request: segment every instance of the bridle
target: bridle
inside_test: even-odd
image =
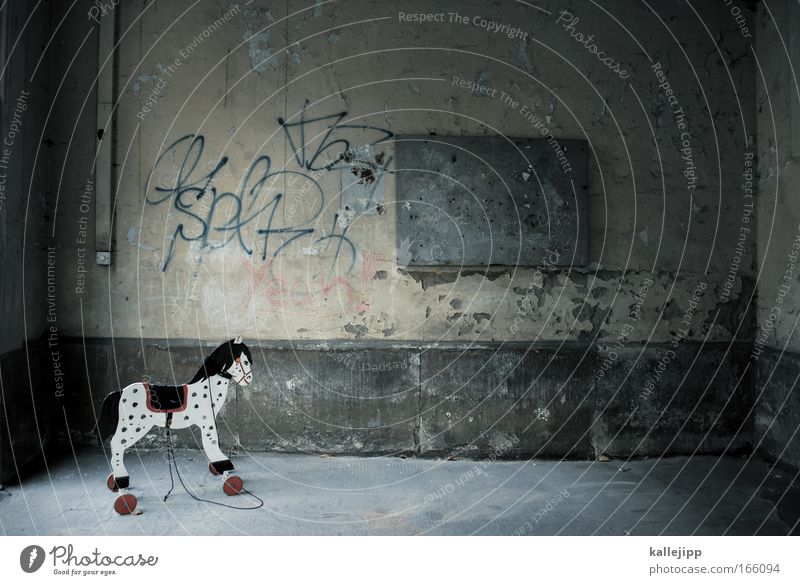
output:
[[[238,379],[234,379],[234,383],[238,385],[240,381],[244,380],[247,376],[252,374],[252,366],[249,371],[245,372],[244,369],[241,364],[241,358],[236,357],[238,358],[235,358],[235,363],[239,364],[240,368],[242,369],[243,373],[242,377]],[[233,378],[233,376],[230,377]]]

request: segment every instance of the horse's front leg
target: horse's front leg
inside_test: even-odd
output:
[[[219,448],[218,432],[213,423],[203,425],[199,425],[203,433],[202,437],[204,449],[206,454],[209,459],[209,470],[215,475],[221,475],[223,479],[223,490],[226,495],[233,496],[243,491],[243,481],[239,476],[229,474],[234,468],[232,463]]]
[[[202,442],[205,454],[209,460],[209,470],[216,475],[221,475],[225,472],[233,470],[234,466],[230,460],[220,449],[219,444],[218,432],[214,422],[199,425],[202,432]]]

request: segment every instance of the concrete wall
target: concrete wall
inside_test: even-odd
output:
[[[48,67],[46,61],[31,78],[34,68],[40,61],[49,26],[49,14],[46,9],[34,11],[30,22],[27,4],[12,1],[4,11],[8,28],[4,58],[8,60],[1,79],[4,87],[2,137],[0,160],[0,254],[4,275],[0,282],[0,305],[3,310],[3,333],[0,337],[0,354],[20,348],[25,340],[41,336],[46,326],[46,279],[47,246],[51,245],[46,192],[46,179],[48,147],[44,127],[47,115],[48,81]]]
[[[52,251],[58,244],[52,236],[53,201],[47,185],[49,146],[48,133],[49,65],[43,56],[48,37],[50,13],[47,6],[40,5],[33,12],[26,2],[14,1],[5,4],[0,17],[5,20],[6,32],[3,37],[2,104],[2,122],[0,132],[0,482],[13,478],[33,460],[40,458],[55,434],[51,416],[54,397],[51,388],[53,381],[50,354],[43,339],[48,326],[49,303],[56,300],[56,274]]]
[[[81,206],[92,164],[92,84],[97,62],[88,50],[67,79],[81,89],[55,102],[74,141],[58,185],[65,202],[56,228],[66,261],[59,262],[60,293],[73,309],[58,314],[72,361],[73,431],[90,429],[93,409],[105,393],[145,374],[162,381],[183,381],[211,344],[241,334],[258,350],[259,383],[232,402],[228,442],[250,448],[346,452],[485,450],[510,439],[518,454],[572,455],[712,451],[745,446],[751,440],[747,401],[751,387],[740,342],[752,339],[752,318],[746,309],[754,291],[754,235],[745,240],[740,254],[733,245],[742,224],[742,174],[755,131],[755,67],[748,43],[733,17],[711,2],[700,2],[694,14],[678,2],[660,3],[655,14],[638,2],[624,2],[611,16],[583,3],[565,3],[548,13],[512,3],[461,2],[439,8],[447,22],[407,22],[403,15],[431,11],[430,3],[417,0],[394,5],[362,1],[345,3],[255,2],[244,7],[234,3],[126,2],[96,18],[117,18],[119,45],[116,91],[114,260],[110,269],[80,262],[80,252],[93,243],[93,210]],[[589,268],[402,269],[397,266],[395,185],[392,134],[540,136],[543,127],[559,138],[590,142]],[[341,171],[322,168],[341,153],[367,142],[379,168],[384,203],[376,215],[349,216],[341,203]],[[68,13],[61,6],[63,59],[76,53],[93,25],[88,1]],[[613,72],[572,37],[581,32],[623,63]],[[487,30],[489,21],[521,28],[516,38]],[[387,364],[407,364],[400,376],[386,374]],[[464,83],[481,81],[490,90],[474,92]],[[561,355],[577,358],[578,368],[569,368]]]
[[[63,329],[73,335],[219,340],[239,334],[263,340],[364,339],[415,340],[614,340],[618,335],[643,281],[654,280],[630,341],[670,342],[698,280],[709,285],[686,338],[718,343],[748,337],[750,324],[742,315],[752,291],[751,241],[726,298],[719,300],[734,251],[724,243],[738,234],[740,167],[754,127],[754,63],[733,19],[711,3],[701,2],[696,16],[672,2],[660,5],[656,15],[635,1],[619,9],[629,30],[648,31],[647,57],[633,38],[595,7],[565,4],[580,19],[574,29],[590,35],[629,70],[626,80],[608,70],[570,36],[559,16],[508,3],[489,11],[483,2],[462,2],[442,11],[518,25],[528,34],[527,40],[512,39],[471,24],[400,22],[398,14],[428,11],[429,3],[419,1],[390,6],[362,3],[258,2],[243,6],[207,1],[189,9],[181,2],[127,2],[117,7],[120,35],[116,153],[116,251],[112,269],[90,266],[86,285],[75,294],[75,263],[62,263],[65,292],[84,309],[64,316]],[[523,106],[558,137],[591,141],[590,269],[545,273],[513,268],[485,274],[459,271],[409,272],[396,269],[394,174],[383,174],[386,204],[379,215],[346,218],[339,199],[340,173],[315,170],[347,148],[395,134],[538,135]],[[65,242],[74,241],[82,213],[76,203],[84,187],[85,165],[76,160],[65,188],[70,205],[58,227]],[[496,96],[479,96],[452,83],[455,77],[496,87]],[[685,159],[673,107],[683,107],[689,139]],[[178,210],[176,197],[186,206],[193,184],[208,187],[189,209]],[[666,80],[679,99],[675,106],[659,84]],[[391,142],[373,148],[391,161]],[[308,146],[297,153],[302,120]],[[667,77],[657,77],[648,55]],[[697,34],[701,24],[718,34]],[[509,105],[499,92],[506,92],[518,105]],[[191,136],[202,137],[190,151]],[[669,25],[658,17],[670,13]]]
[[[755,426],[757,443],[770,457],[796,466],[800,465],[800,403],[797,372],[800,361],[800,337],[797,330],[797,322],[800,315],[800,201],[796,195],[800,184],[800,93],[797,80],[799,66],[800,32],[792,25],[800,20],[800,9],[795,3],[780,1],[759,6],[757,54],[761,65],[758,78],[758,138],[759,150],[758,257],[760,271],[758,281],[758,313],[753,354],[756,361],[758,376]]]
[[[458,342],[401,344],[358,340],[331,344],[301,342],[290,348],[281,343],[261,342],[253,354],[257,376],[247,389],[235,388],[219,418],[223,449],[345,454],[405,453],[420,455],[587,458],[605,453],[613,456],[734,452],[750,448],[751,381],[746,364],[749,345],[722,348],[687,342],[668,361],[670,368],[658,369],[670,349],[663,347],[621,349],[612,363],[580,343],[476,343],[467,348]],[[78,408],[68,412],[72,430],[89,430],[99,409],[102,389],[144,377],[165,380],[165,372],[177,381],[189,379],[210,347],[159,340],[94,339],[70,341],[67,362]],[[199,434],[175,433],[181,445],[200,448]],[[158,448],[166,447],[164,434],[153,432],[141,445]],[[647,390],[657,370],[661,376],[662,391]],[[76,432],[74,441],[89,440]]]
[[[223,445],[243,448],[362,453],[391,452],[573,456],[716,452],[750,448],[753,428],[753,378],[747,364],[754,332],[756,237],[744,171],[755,158],[757,70],[748,33],[716,2],[662,2],[652,8],[633,0],[616,3],[613,15],[584,2],[567,2],[540,10],[516,3],[459,2],[437,7],[446,22],[407,22],[404,15],[432,11],[431,3],[255,1],[250,4],[130,0],[99,13],[88,0],[52,6],[53,50],[47,60],[52,105],[48,189],[60,201],[56,223],[59,343],[68,371],[65,393],[69,430],[77,441],[88,440],[98,403],[106,393],[145,375],[162,382],[185,382],[210,346],[242,334],[255,349],[259,381],[235,395],[225,411]],[[540,136],[543,128],[558,138],[589,141],[589,267],[403,269],[397,265],[395,183],[392,135]],[[118,35],[114,145],[114,251],[112,267],[94,266],[94,183],[96,32],[101,19],[115,19]],[[341,171],[322,168],[348,149],[370,142],[385,201],[377,214],[351,216],[341,202]],[[574,38],[580,32],[621,64],[614,72]],[[516,38],[488,30],[489,21],[521,28]],[[752,10],[742,7],[748,32],[754,29]],[[474,92],[465,82],[479,82],[490,89]]]

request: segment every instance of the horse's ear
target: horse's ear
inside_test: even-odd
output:
[[[238,335],[234,341],[235,344],[241,344],[242,342],[242,337]]]

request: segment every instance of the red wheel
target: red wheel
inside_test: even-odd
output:
[[[117,513],[121,515],[126,515],[132,513],[136,509],[137,503],[136,497],[131,494],[125,494],[118,496],[114,503],[114,508]]]
[[[113,473],[108,475],[107,482],[107,487],[113,492],[117,492],[118,490],[115,479]]]
[[[223,490],[225,494],[229,496],[233,496],[238,494],[242,491],[243,487],[243,481],[240,477],[236,476],[229,476],[225,481],[223,485]]]

